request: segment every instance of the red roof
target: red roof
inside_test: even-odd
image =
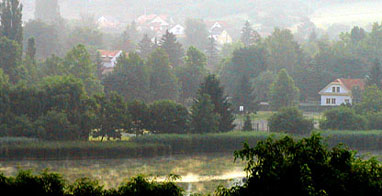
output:
[[[98,50],[102,58],[103,57],[114,57],[120,53],[122,51],[118,50],[111,51],[105,50]]]
[[[360,87],[361,90],[363,90],[365,86],[365,81],[362,79],[349,79],[339,78],[341,79],[337,79],[336,82],[339,82],[343,84],[348,90],[352,90],[353,88],[353,87],[357,86]]]

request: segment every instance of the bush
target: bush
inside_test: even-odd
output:
[[[326,111],[324,114],[325,119],[320,122],[320,128],[323,129],[344,130],[360,130],[365,129],[367,125],[367,121],[366,118],[360,115],[356,114],[354,110],[351,108],[343,106]]]
[[[373,130],[382,130],[382,112],[377,112],[379,113],[370,113],[367,115],[368,123],[368,129]]]
[[[189,114],[187,108],[180,104],[175,103],[174,101],[166,100],[160,100],[162,101],[157,101],[150,105],[149,108],[150,123],[149,130],[155,133],[185,133],[188,128]]]
[[[283,132],[297,134],[306,134],[310,132],[313,128],[314,127],[313,122],[312,120],[305,119],[301,111],[294,107],[286,107],[288,108],[284,108],[279,112],[274,114],[270,117],[268,121],[270,130],[272,132]]]
[[[260,141],[256,146],[252,148],[247,144],[244,145],[244,149],[235,152],[235,158],[247,161],[246,170],[249,176],[243,186],[235,186],[229,189],[221,188],[217,190],[217,196],[243,196],[256,195],[260,196],[273,195],[315,195],[319,196],[330,195],[347,195],[351,196],[366,195],[380,195],[382,191],[382,164],[375,159],[363,160],[360,158],[356,158],[355,153],[340,145],[330,149],[326,145],[321,142],[322,138],[316,134],[311,137],[295,141],[291,137],[287,136],[278,140],[269,137],[266,141]]]

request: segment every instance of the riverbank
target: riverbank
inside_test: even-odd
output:
[[[264,140],[269,137],[281,137],[286,134],[262,132],[250,132],[232,131],[234,132],[209,134],[173,134],[147,135],[131,138],[127,141],[111,141],[101,142],[97,141],[67,142],[50,142],[26,139],[0,140],[0,160],[68,160],[72,159],[76,160],[85,159],[111,159],[130,158],[149,157],[179,155],[191,155],[203,153],[229,153],[242,148],[244,141],[250,145],[254,145],[259,141]],[[324,137],[329,146],[333,146],[339,143],[343,143],[353,150],[366,151],[382,151],[382,131],[317,131]],[[304,136],[294,136],[297,138]]]

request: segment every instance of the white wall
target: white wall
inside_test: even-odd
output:
[[[352,104],[352,100],[350,96],[343,96],[321,95],[321,105],[324,106],[338,106],[342,104],[343,102],[345,105],[345,99],[349,99],[349,103]],[[331,99],[330,104],[326,104],[326,99],[329,98]],[[332,98],[335,98],[336,100],[336,104],[332,104]]]
[[[336,94],[337,92],[337,87],[340,87],[340,92],[338,93],[348,93],[348,91],[343,87],[339,85],[330,85],[329,87],[324,90],[324,92],[328,93],[332,93],[332,87],[335,87],[336,89]]]

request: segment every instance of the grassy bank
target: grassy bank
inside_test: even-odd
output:
[[[0,159],[76,159],[110,158],[127,158],[142,157],[159,156],[168,154],[168,147],[160,144],[145,144],[145,145],[128,142],[79,142],[81,141],[73,142],[56,142],[32,141],[34,142],[6,144],[0,144]]]
[[[354,150],[365,151],[382,151],[382,130],[378,130],[364,131],[363,130],[357,131],[337,131],[330,130],[326,131],[319,131],[319,132],[322,136],[326,138],[326,140],[329,145],[329,146],[333,146],[339,143],[342,143],[348,146],[352,149]]]
[[[173,134],[149,135],[130,138],[128,141],[111,141],[101,142],[97,141],[81,142],[48,142],[26,139],[0,139],[0,159],[81,159],[104,158],[125,158],[148,157],[178,154],[190,154],[224,152],[231,153],[236,150],[241,149],[244,142],[255,145],[258,141],[263,140],[272,135],[275,137],[280,137],[284,134],[278,134],[262,132],[246,132],[234,131],[234,132],[211,134],[194,135],[190,134],[177,135]],[[363,151],[382,151],[382,131],[318,131],[326,138],[326,142],[331,146],[341,143],[348,145],[351,149]],[[298,138],[303,136],[295,136]]]

